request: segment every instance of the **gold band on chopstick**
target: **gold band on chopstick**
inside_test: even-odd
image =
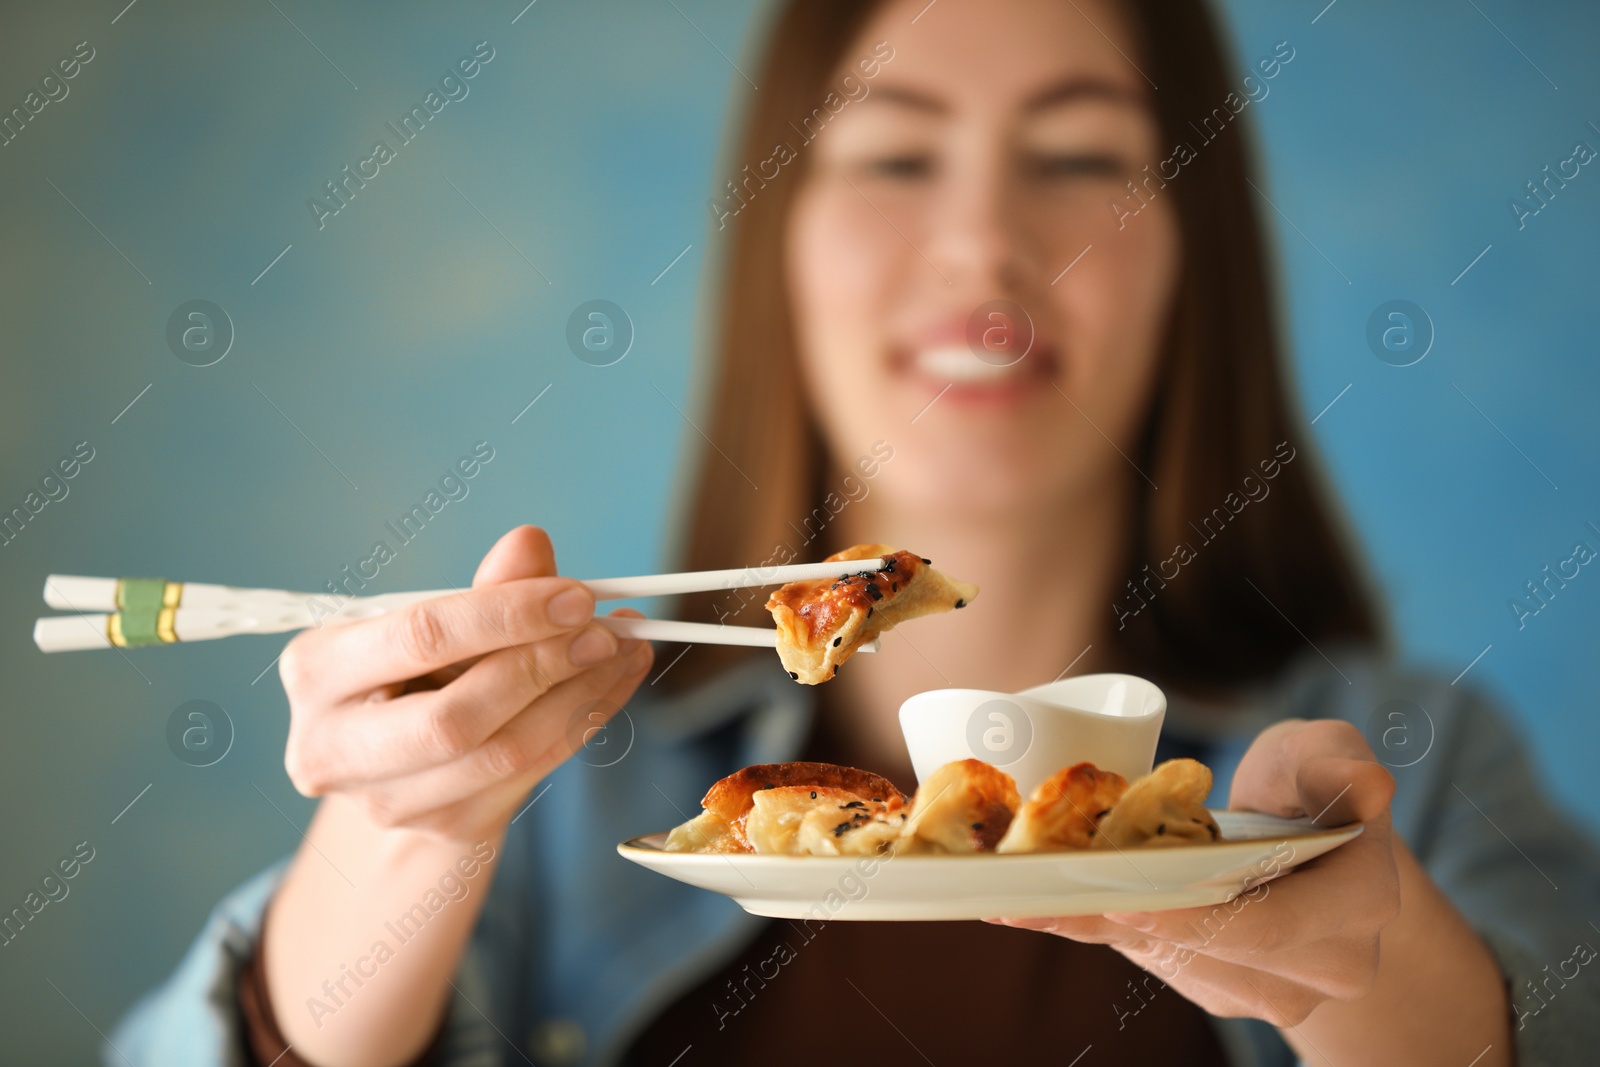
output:
[[[119,612],[107,616],[107,638],[114,647],[123,648],[178,642],[175,626],[176,611],[182,601],[183,583],[157,578],[120,578],[116,583],[115,599]]]

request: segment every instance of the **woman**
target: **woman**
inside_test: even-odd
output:
[[[293,716],[286,763],[298,789],[324,798],[299,854],[227,899],[173,981],[143,1004],[114,1040],[137,1063],[225,1062],[244,1043],[259,1064],[803,1062],[848,1051],[890,1062],[1076,1061],[1090,1052],[1136,1062],[1529,1064],[1571,1062],[1596,1040],[1600,984],[1548,975],[1581,955],[1600,859],[1542,797],[1504,720],[1473,695],[1383,668],[1375,615],[1323,504],[1304,432],[1287,413],[1259,233],[1234,116],[1247,95],[1198,4],[1145,0],[796,1],[778,17],[729,185],[710,207],[730,246],[712,406],[682,558],[688,568],[813,557],[859,540],[908,546],[984,589],[973,609],[911,628],[813,694],[789,683],[771,656],[694,647],[645,685],[653,653],[596,625],[588,593],[557,573],[550,541],[531,526],[508,532],[484,558],[470,592],[397,615],[296,637],[280,662]],[[1207,910],[986,924],[828,924],[819,933],[755,920],[720,899],[627,867],[611,853],[615,840],[687,818],[708,783],[740,765],[810,756],[863,765],[911,785],[894,711],[911,692],[954,684],[1013,691],[1063,672],[1126,669],[1153,678],[1172,694],[1164,754],[1193,753],[1217,769],[1234,806],[1366,825],[1359,839],[1287,875],[1216,928]],[[1356,728],[1390,698],[1425,707],[1436,736],[1428,755],[1390,777]],[[681,616],[739,620],[760,604],[730,595],[686,600]],[[602,755],[583,739],[626,702],[605,735],[625,756]],[[1274,77],[1294,51],[1282,45],[1250,77]]]

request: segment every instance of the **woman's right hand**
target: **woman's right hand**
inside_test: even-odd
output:
[[[557,576],[553,548],[544,530],[526,525],[509,531],[484,557],[469,591],[416,604],[376,618],[302,632],[289,643],[280,661],[280,674],[292,711],[285,766],[296,788],[306,796],[337,795],[352,800],[378,827],[420,830],[461,841],[498,836],[530,788],[582,745],[586,736],[629,698],[654,659],[648,642],[619,639],[593,619],[594,599],[581,582]]]

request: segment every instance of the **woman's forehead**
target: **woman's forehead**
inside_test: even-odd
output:
[[[883,64],[872,88],[880,103],[935,115],[981,101],[1015,110],[1034,111],[1080,103],[1144,103],[1151,86],[1134,62],[1136,45],[1119,5],[1112,0],[933,0],[890,0],[878,10],[843,57],[845,67],[854,68],[856,51],[869,52],[881,41],[893,48],[893,59]]]

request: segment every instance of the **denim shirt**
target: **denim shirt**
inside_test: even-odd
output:
[[[442,1062],[450,1067],[483,1067],[532,1061],[544,1067],[594,1067],[614,1063],[643,1028],[681,994],[734,956],[768,921],[747,914],[729,899],[664,878],[618,857],[615,843],[687,820],[710,782],[744,765],[793,760],[805,742],[813,711],[808,689],[792,683],[773,661],[762,657],[676,699],[637,695],[595,744],[554,772],[507,832],[499,870],[460,966],[446,1024]],[[1600,976],[1559,976],[1578,946],[1599,945],[1600,851],[1547,797],[1512,726],[1479,692],[1399,671],[1350,650],[1332,650],[1340,669],[1314,655],[1226,710],[1171,697],[1162,743],[1199,755],[1217,774],[1212,804],[1222,806],[1240,757],[1260,728],[1285,717],[1345,719],[1360,728],[1397,779],[1393,823],[1430,875],[1492,950],[1508,982],[1519,1067],[1593,1062],[1600,1045]],[[247,1064],[236,1005],[237,977],[286,862],[279,862],[223,898],[170,979],[141,998],[113,1032],[104,1062],[156,1067]],[[1253,1020],[1214,1019],[1220,1042],[1240,1067],[1284,1067],[1296,1059],[1275,1028]]]

